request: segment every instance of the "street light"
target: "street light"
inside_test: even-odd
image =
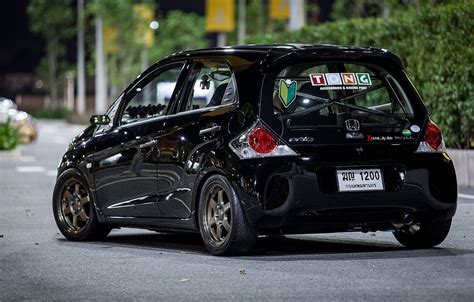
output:
[[[151,28],[149,29],[155,30],[159,28],[159,22],[155,20],[151,22],[149,26]]]

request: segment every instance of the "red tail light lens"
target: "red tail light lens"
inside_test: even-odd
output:
[[[276,139],[266,130],[262,127],[258,127],[251,130],[248,137],[248,143],[255,152],[263,154],[270,153],[276,148],[278,143]]]
[[[436,150],[439,149],[442,143],[442,136],[441,131],[437,125],[431,122],[428,122],[425,133],[424,141],[432,148]]]

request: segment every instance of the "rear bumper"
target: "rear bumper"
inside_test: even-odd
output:
[[[406,213],[412,214],[417,222],[450,219],[456,212],[457,189],[455,173],[452,162],[441,154],[416,154],[415,158],[403,162],[361,163],[349,167],[380,167],[384,172],[386,192],[361,192],[341,193],[337,192],[335,172],[338,168],[347,168],[347,166],[303,162],[301,158],[278,160],[270,160],[262,165],[254,166],[255,177],[248,176],[237,183],[248,218],[262,230],[276,230],[288,233],[321,232],[356,230],[380,230],[393,228],[392,221],[398,221]]]

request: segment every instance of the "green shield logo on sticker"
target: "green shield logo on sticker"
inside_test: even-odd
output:
[[[284,80],[280,80],[279,85],[279,97],[282,103],[285,107],[286,108],[287,107],[295,100],[296,96],[297,85],[296,81]]]
[[[411,131],[409,129],[405,129],[403,130],[402,131],[402,135],[406,137],[412,136],[410,135],[412,134]]]

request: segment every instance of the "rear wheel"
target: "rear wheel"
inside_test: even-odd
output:
[[[419,223],[419,228],[416,232],[413,227],[402,230],[395,231],[394,234],[395,238],[403,245],[410,248],[430,248],[438,245],[444,241],[448,234],[450,229],[452,219],[441,221]]]
[[[56,223],[62,234],[69,240],[87,240],[102,239],[106,237],[111,230],[108,226],[99,222],[97,216],[92,196],[85,180],[80,173],[72,169],[70,169],[61,174],[57,181],[53,195],[53,211]]]
[[[199,226],[202,238],[207,249],[214,255],[226,255],[243,253],[247,252],[254,247],[257,237],[256,229],[247,219],[236,194],[232,187],[231,183],[223,176],[219,175],[212,175],[205,183],[201,192],[199,203]]]

